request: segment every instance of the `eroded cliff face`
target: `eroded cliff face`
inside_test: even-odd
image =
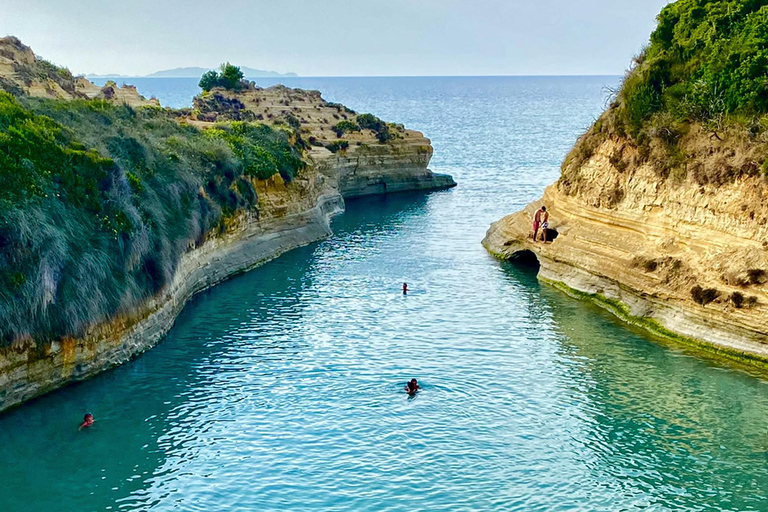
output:
[[[0,350],[0,411],[75,381],[87,379],[109,368],[125,362],[152,347],[165,335],[186,303],[193,295],[272,259],[291,249],[319,240],[331,234],[329,223],[330,217],[343,211],[344,204],[340,194],[323,187],[314,170],[307,169],[288,185],[278,176],[256,183],[260,196],[261,213],[244,212],[228,221],[226,231],[183,255],[171,283],[131,314],[115,317],[92,328],[81,338],[67,338],[40,346],[31,339]]]
[[[15,37],[0,38],[0,88],[16,94],[24,94],[34,97],[69,100],[78,99],[99,99],[116,103],[126,104],[133,107],[148,106],[159,106],[159,101],[155,99],[146,99],[138,93],[135,87],[123,85],[119,88],[115,82],[107,82],[102,88],[82,77],[76,77],[63,68],[59,68],[37,57],[32,50]]]
[[[546,190],[542,199],[493,224],[482,244],[500,258],[513,259],[532,252],[540,262],[540,278],[580,297],[586,294],[624,319],[666,336],[676,337],[736,356],[768,360],[768,286],[768,185],[764,179],[750,172],[718,184],[702,184],[693,172],[681,178],[661,177],[653,163],[640,161],[633,146],[619,137],[605,138],[575,172],[566,168],[564,174],[577,177],[576,181],[563,179]],[[533,242],[530,237],[533,213],[542,205],[546,205],[557,237],[551,243]],[[719,156],[737,159],[740,155],[727,147],[728,143],[707,139],[709,163],[715,166],[729,164]]]
[[[332,151],[325,147],[341,140],[332,127],[342,120],[355,120],[358,115],[345,107],[324,101],[319,92],[290,89],[281,86],[263,89],[251,85],[240,92],[216,90],[197,99],[194,111],[178,111],[178,121],[206,129],[218,122],[241,121],[283,125],[305,144],[304,157],[307,165],[288,183],[278,173],[266,180],[250,179],[257,194],[258,208],[240,211],[226,218],[221,231],[210,235],[198,246],[190,246],[180,261],[170,284],[131,313],[111,318],[90,328],[84,336],[41,343],[31,338],[18,340],[10,347],[0,348],[0,411],[75,381],[82,380],[123,362],[152,347],[164,336],[187,301],[195,294],[239,273],[246,271],[296,247],[330,236],[330,217],[344,210],[344,198],[411,190],[448,188],[456,184],[450,176],[431,173],[428,166],[432,153],[430,141],[421,134],[398,125],[389,125],[394,132],[383,142],[373,130],[362,130],[343,135],[349,145]],[[62,100],[97,98],[127,104],[138,108],[157,105],[156,101],[145,100],[131,87],[117,88],[111,84],[101,89],[84,79],[53,71],[15,38],[0,39],[0,88],[17,95],[39,96]]]

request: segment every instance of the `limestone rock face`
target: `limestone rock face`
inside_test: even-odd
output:
[[[144,106],[160,106],[157,99],[148,100],[139,94],[135,87],[129,86],[118,87],[113,81],[101,88],[82,77],[75,77],[66,69],[57,67],[46,61],[37,58],[32,50],[15,37],[0,38],[0,89],[16,94],[24,94],[34,97],[69,100],[78,99],[100,99],[116,103],[126,104],[133,107]]]
[[[615,154],[630,150],[623,141],[614,138],[603,141],[591,157],[581,165],[578,187],[564,185],[562,180],[547,189],[542,199],[492,225],[483,242],[487,249],[501,258],[512,259],[531,250],[540,262],[540,277],[547,281],[564,284],[572,289],[623,303],[629,316],[655,327],[663,334],[665,330],[716,349],[744,356],[768,359],[768,286],[768,183],[759,176],[743,176],[723,185],[701,185],[689,177],[681,181],[661,179],[650,164],[617,165]],[[557,231],[557,238],[550,243],[533,242],[530,238],[533,213],[543,204],[548,208],[551,226]],[[704,299],[695,289],[710,290]]]

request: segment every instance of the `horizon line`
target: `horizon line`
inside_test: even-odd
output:
[[[273,79],[322,78],[547,78],[590,77],[620,77],[624,74],[601,74],[502,74],[496,75],[492,74],[470,75],[307,75],[285,76],[255,76],[251,77],[245,76],[244,79],[262,79],[266,78]],[[141,78],[164,79],[188,79],[199,78],[194,76],[180,77],[156,76],[144,75],[130,75],[87,73],[75,76],[102,78]]]

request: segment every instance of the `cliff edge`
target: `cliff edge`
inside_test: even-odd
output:
[[[590,298],[626,320],[657,333],[738,358],[768,360],[768,286],[768,182],[765,175],[768,140],[767,110],[758,77],[767,75],[766,59],[746,62],[751,53],[763,55],[767,34],[753,30],[768,20],[768,7],[746,2],[709,2],[704,8],[693,1],[683,0],[669,5],[659,17],[659,26],[649,45],[638,57],[611,106],[578,142],[563,164],[561,180],[546,189],[543,198],[492,225],[482,244],[501,259],[537,258],[540,278],[577,297]],[[531,241],[533,213],[544,204],[550,213],[553,240],[549,243]],[[714,37],[705,27],[724,23],[727,17],[728,26]]]

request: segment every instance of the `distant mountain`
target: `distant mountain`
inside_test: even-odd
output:
[[[129,75],[113,74],[87,74],[84,76],[88,79],[102,79],[123,78],[129,78]]]
[[[153,78],[198,78],[204,73],[212,68],[192,67],[185,67],[159,71],[146,76]],[[260,70],[247,67],[240,67],[246,78],[257,77],[296,77],[296,73],[287,73],[283,74],[271,71]]]

